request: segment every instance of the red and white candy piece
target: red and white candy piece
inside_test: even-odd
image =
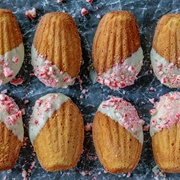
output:
[[[82,8],[81,11],[81,15],[84,16],[88,14],[88,10],[86,8]]]
[[[30,19],[36,18],[36,10],[37,9],[33,8],[30,10],[26,10],[25,14],[26,16],[26,18],[32,18]]]

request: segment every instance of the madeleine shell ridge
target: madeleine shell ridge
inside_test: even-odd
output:
[[[52,171],[65,170],[75,167],[79,159],[83,149],[84,133],[84,124],[83,119],[81,113],[76,105],[70,100],[66,101],[68,102],[63,103],[60,109],[56,110],[53,114],[47,121],[36,138],[33,143],[34,148],[40,163],[43,168],[48,171]]]
[[[22,35],[18,24],[15,17],[11,11],[6,9],[0,9],[0,55],[4,55],[7,52],[13,49],[14,48],[18,47],[23,41],[22,39]]]
[[[61,12],[52,12],[44,15],[40,21],[37,28],[34,38],[33,44],[39,54],[45,56],[46,59],[50,61],[59,68],[60,71],[65,72],[70,76],[73,78],[77,76],[80,71],[80,68],[82,57],[81,42],[75,22],[71,16],[69,14]]]
[[[7,129],[6,125],[2,122],[0,120],[0,130],[1,134],[0,139],[0,171],[4,171],[7,170],[12,169],[16,162],[18,158],[22,143],[18,140],[17,136],[14,135],[11,131]]]
[[[111,173],[119,173],[132,171],[137,165],[139,161],[141,154],[142,148],[142,144],[135,138],[124,128],[117,122],[116,122],[109,117],[105,115],[100,112],[97,112],[94,119],[92,131],[93,131],[93,139],[96,152],[100,161],[106,170]]]
[[[127,11],[114,11],[107,13],[101,20],[96,31],[93,42],[92,53],[93,64],[95,69],[98,73],[102,73],[108,71],[111,67],[117,63],[121,63],[139,49],[141,45],[140,44],[140,34],[138,25],[135,17],[131,12]]]
[[[179,173],[180,171],[180,122],[176,123],[178,124],[171,125],[173,126],[169,129],[164,128],[163,130],[155,134],[152,138],[152,147],[153,151],[154,159],[159,168],[163,171],[169,173]]]

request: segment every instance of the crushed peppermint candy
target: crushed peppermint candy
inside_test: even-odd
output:
[[[143,127],[143,131],[149,131],[150,125],[147,125]]]
[[[89,175],[89,177],[92,173],[93,172],[82,171],[79,173],[83,176]]]
[[[151,120],[150,129],[150,133],[152,137],[155,133],[156,133],[164,129],[164,128],[169,129],[170,129],[172,125],[178,123],[180,118],[180,92],[171,92],[169,93],[164,95],[160,97],[160,101],[156,103],[154,109],[150,110],[150,114],[152,115]]]
[[[11,68],[7,67],[6,66],[3,70],[3,71],[5,78],[7,78],[12,77],[14,72]]]
[[[142,126],[144,123],[144,121],[143,120],[139,118],[138,114],[134,106],[130,105],[132,104],[128,102],[123,99],[118,97],[110,96],[110,99],[102,102],[98,109],[100,112],[108,116],[117,122],[126,129],[136,138],[142,143],[143,143],[143,137]]]
[[[25,14],[26,16],[26,18],[32,18],[30,19],[36,18],[36,10],[37,9],[33,8],[30,10],[26,10]]]
[[[166,85],[170,87],[179,88],[180,88],[180,69],[177,67],[178,66],[172,63],[169,63],[166,59],[162,57],[153,49],[151,51],[151,61],[154,72],[161,83]]]
[[[10,81],[11,84],[16,86],[21,85],[24,81],[24,79],[22,78],[15,78]]]
[[[28,137],[24,137],[23,139],[22,146],[25,147],[27,146],[27,141]]]
[[[5,53],[4,55],[0,55],[0,85],[5,84],[15,77],[15,76],[19,71],[23,62],[24,56],[24,47],[22,42],[18,47],[14,48],[11,50]]]
[[[164,180],[165,180],[166,174],[159,169],[157,165],[152,168],[152,172],[153,172],[155,177],[154,178],[158,180],[160,179],[158,178],[159,176],[164,177]]]
[[[38,54],[38,53],[34,46],[32,46],[32,64],[34,68],[34,75],[38,77],[40,81],[44,83],[47,86],[54,87],[58,87],[67,88],[69,84],[70,85],[74,84],[75,78],[71,78],[66,72],[60,71],[58,67],[56,65],[52,64],[52,62],[48,60],[46,60],[46,55],[44,55]]]
[[[88,14],[88,10],[86,8],[82,8],[81,11],[81,15],[84,16]]]
[[[28,170],[28,173],[31,173],[32,170],[35,166],[35,162],[34,160],[31,164],[31,165]]]
[[[91,131],[92,129],[92,123],[87,123],[84,128],[86,132],[87,131]]]
[[[2,94],[6,94],[8,92],[7,89],[3,89],[5,90],[1,91]]]
[[[0,110],[1,108],[0,113],[0,117],[1,115],[0,121],[4,122],[7,128],[13,132],[18,138],[21,141],[23,141],[24,133],[23,125],[22,120],[22,112],[14,101],[13,99],[8,96],[4,94],[0,94]]]
[[[83,90],[82,84],[83,82],[80,76],[79,77],[79,74],[77,78],[79,83],[80,89],[81,90]]]
[[[129,178],[130,178],[131,174],[129,171],[126,177]]]
[[[91,3],[94,1],[92,0],[86,0],[86,2]]]
[[[14,63],[18,63],[19,59],[14,57],[12,60]]]
[[[21,114],[24,115],[26,114],[24,107],[22,110],[21,108]]]
[[[99,14],[95,17],[100,18],[101,18],[101,15]]]
[[[99,73],[98,72],[97,82],[101,83],[103,85],[109,86],[111,89],[116,90],[120,88],[124,88],[133,84],[135,83],[133,82],[137,79],[136,75],[137,76],[141,69],[142,64],[143,56],[142,48],[140,47],[136,52],[131,55],[131,57],[130,57],[123,61],[124,62],[114,64],[107,72]]]
[[[32,170],[35,166],[35,161],[33,161],[30,166],[28,170],[27,171],[24,169],[22,170],[22,174],[23,180],[28,180],[31,174]]]
[[[28,104],[29,102],[29,100],[24,100],[24,104]]]
[[[150,103],[154,104],[155,102],[154,98],[149,98],[148,101],[149,99]]]
[[[151,91],[155,91],[156,93],[156,89],[152,87],[150,87],[149,90]]]
[[[24,169],[23,168],[22,173],[23,180],[28,180],[27,176],[28,174],[26,170]]]

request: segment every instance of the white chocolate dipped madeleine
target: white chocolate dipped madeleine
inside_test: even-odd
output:
[[[1,132],[0,141],[0,171],[3,171],[11,169],[15,164],[18,158],[24,135],[24,131],[22,119],[22,112],[14,101],[13,99],[4,94],[0,94],[0,134]]]
[[[31,118],[29,126],[29,131],[30,139],[33,145],[39,161],[41,165],[45,170],[50,171],[54,171],[70,169],[76,166],[83,149],[84,133],[84,125],[82,116],[77,106],[73,103],[71,99],[64,95],[59,93],[51,93],[53,94],[48,94],[42,97],[36,101]]]
[[[97,81],[104,85],[108,86],[114,90],[128,86],[132,85],[136,79],[141,69],[143,57],[143,53],[140,42],[140,37],[139,28],[135,16],[131,12],[125,11],[113,11],[106,14],[101,20],[96,31],[93,42],[92,54],[93,64],[96,71],[98,75]]]
[[[39,23],[35,34],[31,52],[32,60],[32,64],[34,68],[34,72],[38,79],[42,82],[47,86],[56,87],[66,88],[70,85],[74,84],[75,79],[80,71],[80,68],[82,56],[81,44],[79,35],[77,29],[76,25],[73,19],[69,14],[61,12],[52,12],[44,15]]]
[[[139,161],[141,154],[143,142],[143,134],[142,125],[144,121],[140,119],[135,108],[128,102],[121,98],[115,97],[112,96],[110,99],[102,102],[97,111],[95,116],[92,129],[93,135],[93,139],[96,152],[100,161],[106,170],[111,173],[119,173],[132,171],[137,165]]]
[[[158,79],[161,83],[172,88],[180,88],[180,69],[179,71],[180,63],[180,14],[166,14],[160,19],[156,28],[153,40],[152,48],[151,53],[151,62],[154,72]]]
[[[180,172],[180,125],[179,121],[180,113],[180,92],[171,92],[169,93],[164,95],[160,97],[160,101],[155,104],[155,109],[152,109],[150,112],[152,116],[151,119],[150,129],[150,133],[152,138],[152,144],[154,159],[156,163],[161,170],[165,172],[172,173],[176,173]]]
[[[6,9],[0,9],[0,85],[6,84],[10,81],[16,76],[20,69],[22,65],[24,58],[24,47],[21,32],[15,17],[11,11]]]

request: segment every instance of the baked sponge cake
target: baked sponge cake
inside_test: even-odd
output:
[[[151,54],[151,61],[154,72],[158,79],[163,84],[172,88],[180,88],[180,36],[180,14],[166,14],[159,21],[155,31],[152,47]]]
[[[3,171],[11,169],[15,164],[18,158],[24,135],[24,130],[22,120],[22,115],[21,111],[13,99],[4,94],[0,94],[0,143],[0,171]]]
[[[31,51],[32,60],[32,64],[34,68],[34,73],[39,79],[42,82],[47,86],[65,88],[70,85],[74,84],[75,79],[77,76],[80,70],[82,55],[81,44],[80,39],[75,23],[73,19],[69,14],[61,12],[52,12],[43,16],[39,23],[35,34],[33,43]]]
[[[179,173],[180,171],[180,120],[179,122],[180,114],[180,92],[170,92],[170,93],[160,97],[160,101],[156,103],[155,108],[150,111],[151,115],[150,133],[152,138],[152,144],[154,159],[156,163],[162,171],[170,173]]]
[[[143,57],[143,53],[140,42],[140,34],[138,25],[135,17],[131,12],[125,11],[113,11],[106,14],[101,20],[96,31],[93,42],[92,53],[93,64],[96,71],[98,75],[97,80],[100,83],[109,87],[114,90],[128,86],[132,85],[136,79],[138,74],[141,69]]]
[[[92,128],[93,138],[95,148],[99,159],[101,163],[108,172],[113,173],[119,173],[132,171],[137,165],[140,158],[142,149],[143,141],[143,134],[142,125],[144,121],[140,119],[134,107],[128,102],[121,98],[116,97],[112,96],[109,100],[103,101],[96,112]]]
[[[6,84],[10,81],[16,76],[20,69],[22,65],[24,58],[24,48],[23,44],[22,35],[19,27],[15,17],[12,12],[6,9],[0,9],[0,85]]]
[[[84,132],[84,125],[82,116],[80,111],[77,106],[73,103],[71,99],[64,95],[59,93],[49,94],[42,97],[36,101],[30,121],[29,128],[29,136],[40,163],[43,168],[48,171],[54,171],[70,169],[76,165],[83,150]]]

